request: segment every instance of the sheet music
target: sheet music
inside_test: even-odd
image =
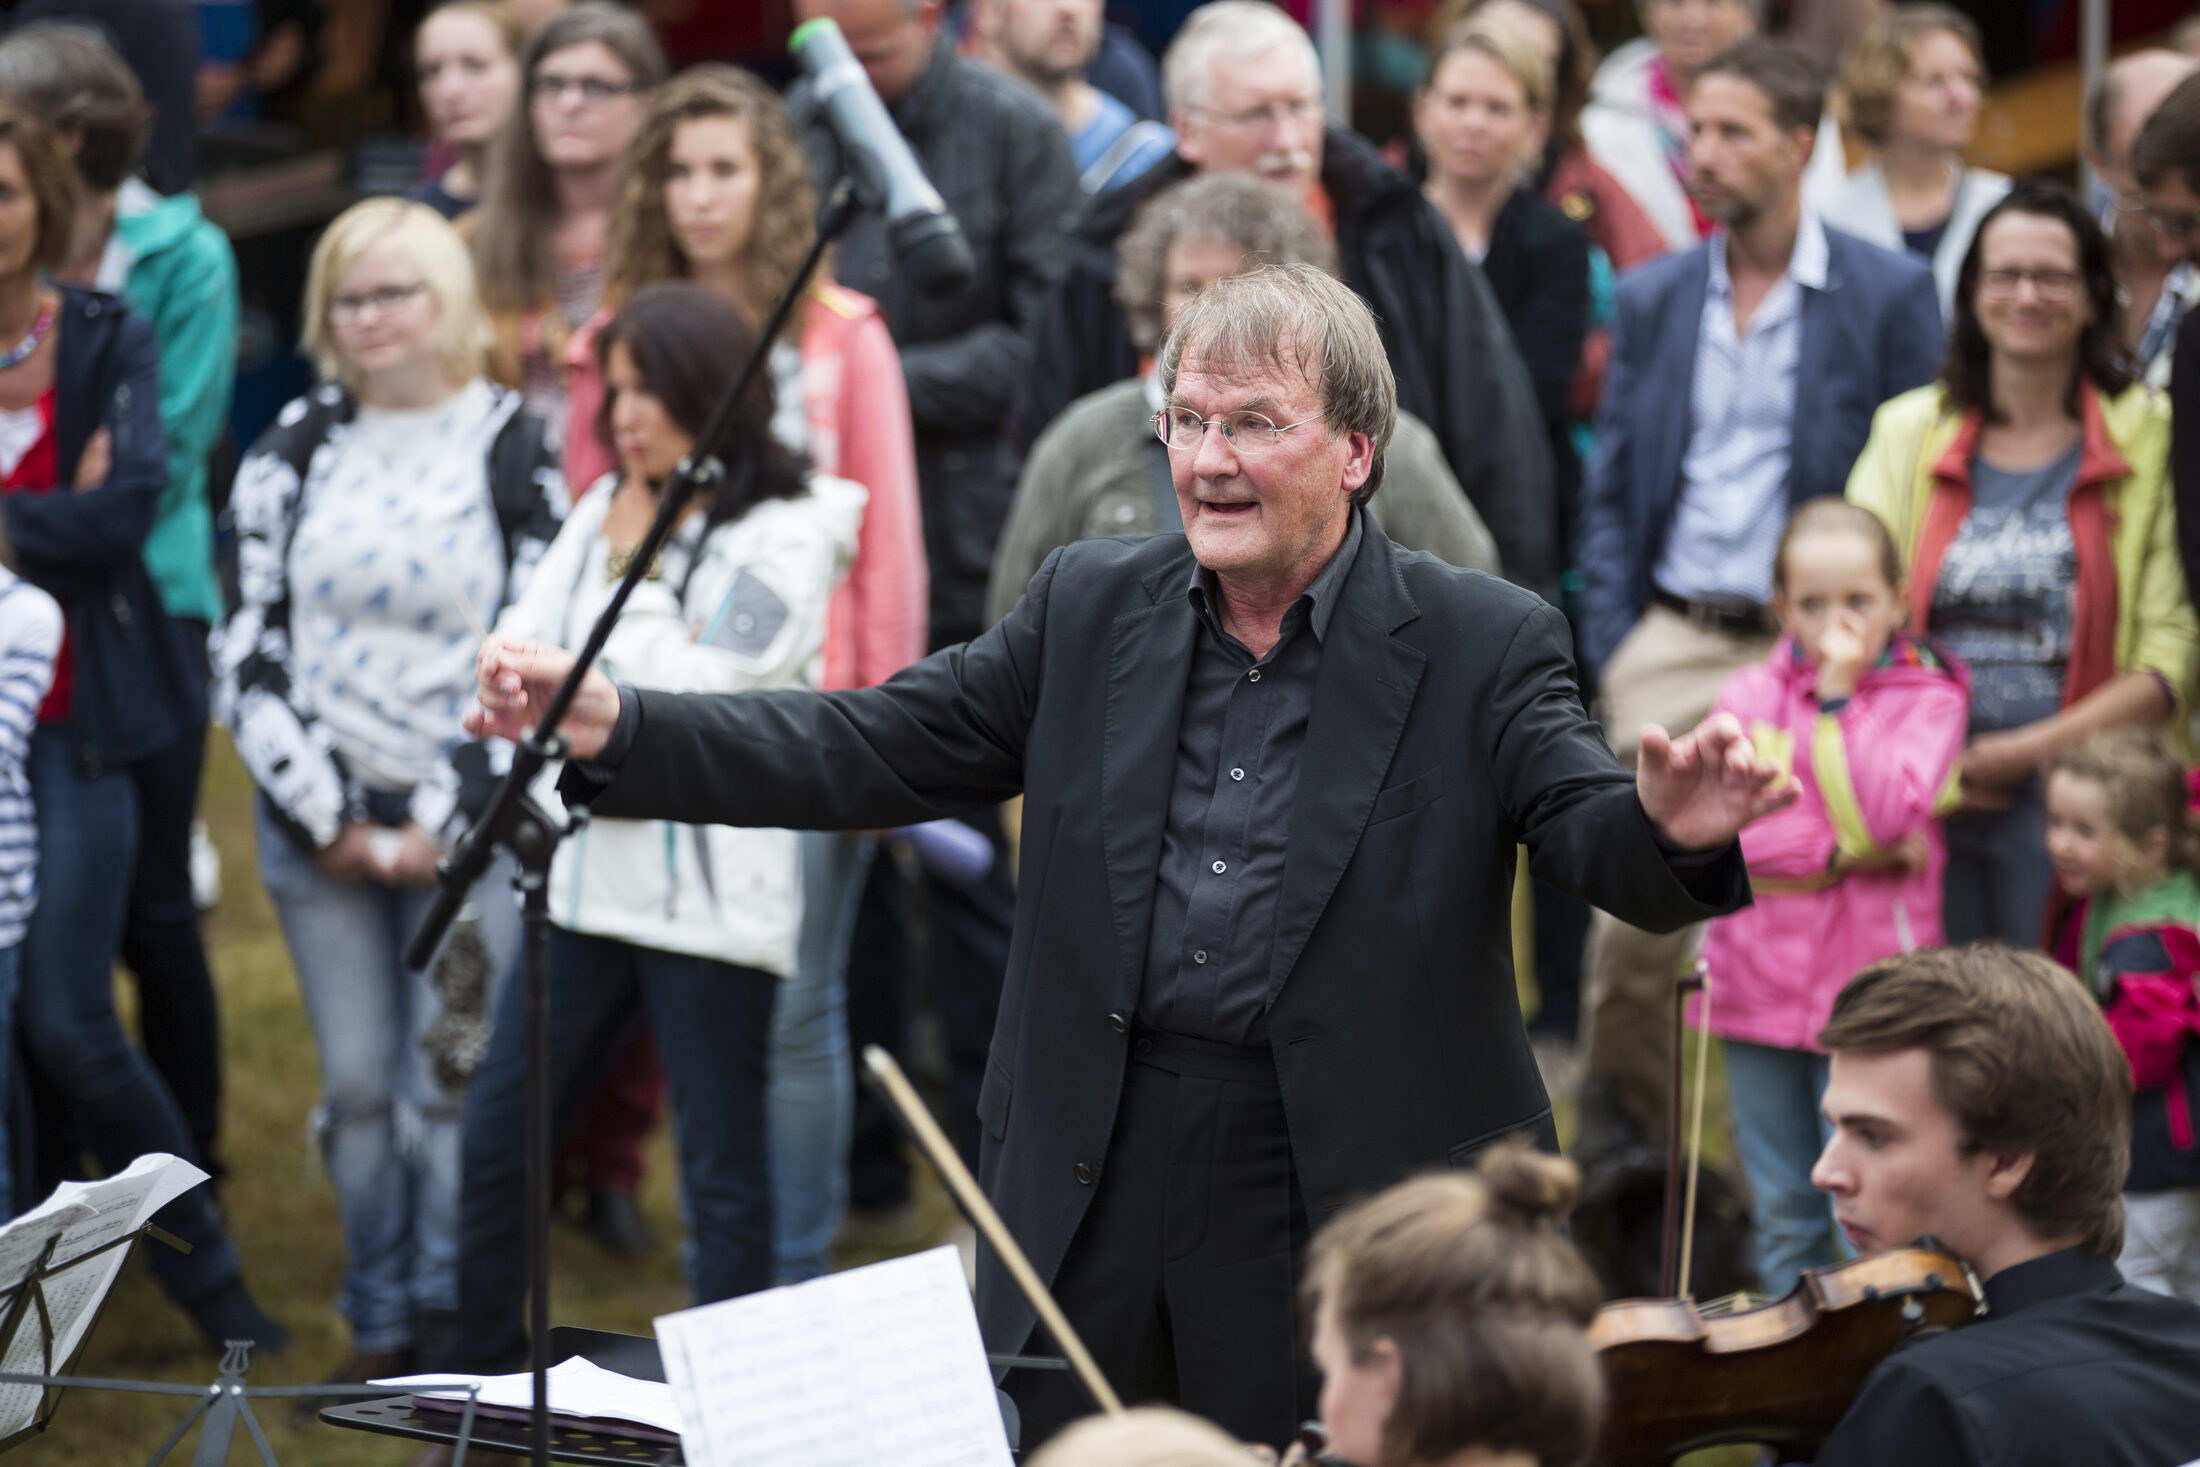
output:
[[[47,1240],[60,1234],[51,1260],[60,1264],[144,1226],[166,1204],[208,1177],[193,1164],[163,1152],[143,1155],[122,1172],[101,1181],[64,1183],[40,1204],[0,1229],[0,1288],[18,1282],[32,1269]],[[116,1248],[45,1278],[42,1288],[51,1322],[54,1343],[49,1371],[34,1303],[0,1366],[9,1373],[37,1374],[58,1372],[82,1341],[130,1250]],[[0,1386],[0,1437],[24,1428],[34,1420],[43,1390],[35,1386]],[[13,1289],[0,1296],[0,1317],[14,1298]]]
[[[554,1415],[634,1423],[677,1434],[680,1424],[668,1385],[618,1374],[577,1355],[546,1370],[546,1396]],[[410,1391],[412,1395],[463,1401],[468,1386],[480,1386],[477,1402],[482,1406],[528,1409],[533,1402],[532,1373],[526,1372],[502,1376],[422,1375],[378,1379],[368,1383]]]
[[[662,1317],[654,1321],[681,1425],[683,1455],[691,1467],[746,1467],[777,1462],[822,1467],[1006,1467],[1011,1460],[993,1382],[958,1252],[948,1246]]]

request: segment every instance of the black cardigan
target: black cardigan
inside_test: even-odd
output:
[[[1559,504],[1570,534],[1571,508],[1579,488],[1580,464],[1571,440],[1570,392],[1579,366],[1588,320],[1589,240],[1582,229],[1530,187],[1516,186],[1495,221],[1481,268],[1505,316],[1532,383],[1554,459]]]

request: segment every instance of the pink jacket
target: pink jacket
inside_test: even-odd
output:
[[[815,471],[860,482],[869,493],[851,569],[828,605],[822,688],[832,690],[875,685],[925,655],[928,611],[928,576],[908,401],[897,351],[874,300],[829,282],[815,288],[806,304],[800,347],[811,465]],[[563,452],[567,482],[579,496],[616,465],[593,430],[605,388],[594,358],[594,336],[612,313],[606,309],[576,332],[567,356],[569,416]]]
[[[1968,673],[1950,658],[1935,667],[1912,639],[1897,639],[1894,658],[1864,673],[1855,695],[1835,713],[1821,713],[1815,691],[1816,670],[1796,658],[1792,639],[1783,636],[1767,659],[1730,677],[1714,708],[1737,716],[1758,749],[1795,775],[1802,791],[1794,803],[1745,827],[1740,839],[1754,889],[1754,905],[1712,922],[1703,950],[1711,981],[1710,1028],[1722,1037],[1791,1050],[1810,1050],[1838,992],[1859,969],[1876,960],[1943,942],[1941,888],[1947,848],[1935,812],[1967,741]],[[1853,870],[1837,877],[1830,870],[1837,855],[1869,861],[1918,831],[1925,834],[1928,858],[1921,872]]]

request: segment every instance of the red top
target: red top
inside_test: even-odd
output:
[[[36,408],[42,422],[39,437],[0,482],[0,495],[20,493],[41,494],[52,492],[58,487],[58,448],[55,418],[56,392],[51,385],[39,398]],[[56,656],[51,686],[38,712],[39,723],[56,722],[69,717],[73,679],[73,659],[66,627]]]

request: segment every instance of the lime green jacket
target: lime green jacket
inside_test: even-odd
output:
[[[2101,444],[2086,445],[2088,463],[2104,447],[2120,457],[2129,472],[2107,487],[2110,556],[2116,571],[2115,672],[2151,671],[2163,679],[2182,713],[2189,705],[2200,633],[2179,562],[2168,462],[2171,423],[2168,399],[2136,384],[2115,397],[2096,398]],[[1934,469],[1963,428],[1963,415],[1948,406],[1937,384],[1898,395],[1878,408],[1868,440],[1849,477],[1846,498],[1879,514],[1892,530],[1908,564],[1915,559],[1936,484]]]
[[[168,443],[168,482],[141,554],[165,608],[172,616],[218,623],[224,613],[213,563],[213,527],[208,498],[208,464],[226,423],[235,377],[239,315],[239,284],[234,254],[226,235],[203,216],[192,194],[162,197],[132,179],[120,195],[114,232],[100,270],[103,286],[112,279],[132,312],[152,322],[159,346],[160,415]]]

